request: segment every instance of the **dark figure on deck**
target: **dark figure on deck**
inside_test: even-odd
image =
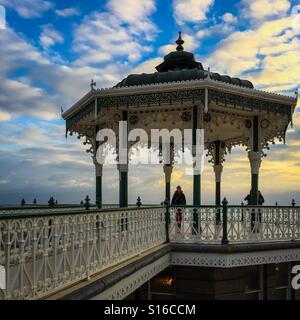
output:
[[[173,196],[171,204],[176,206],[179,205],[186,205],[186,199],[181,187],[182,186],[177,186],[176,190]],[[181,228],[182,216],[182,210],[180,209],[178,209],[176,213],[176,222],[179,229]]]
[[[263,205],[265,201],[263,196],[261,192],[259,190],[258,192],[258,201],[259,205]]]
[[[251,228],[252,232],[258,232],[258,228],[256,231],[255,225],[255,221],[261,223],[262,219],[262,214],[260,209],[257,210],[257,212],[254,208],[251,213]],[[258,192],[258,205],[261,206],[263,205],[265,201],[263,196],[260,190]],[[247,205],[250,206],[251,204],[251,190],[247,196],[246,196],[244,200],[247,201]],[[242,212],[242,222],[244,218]]]
[[[263,205],[265,201],[263,196],[262,195],[262,194],[259,190],[258,192],[258,205]],[[243,199],[246,201],[247,201],[247,205],[250,205],[251,199],[251,190],[248,195]]]
[[[245,196],[244,201],[246,201],[248,206],[249,204],[250,206],[251,198],[251,189],[250,191],[246,197]]]

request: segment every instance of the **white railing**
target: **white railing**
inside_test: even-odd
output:
[[[169,237],[171,242],[195,243],[199,242],[204,243],[220,243],[222,238],[222,218],[220,223],[219,219],[220,211],[223,208],[219,208],[212,206],[207,206],[203,207],[170,207],[169,212],[170,212]]]
[[[53,214],[52,210],[47,214],[31,213],[31,216],[26,217],[14,214],[0,216],[0,265],[4,266],[6,289],[0,291],[0,300],[2,295],[2,299],[38,299],[65,288],[81,280],[88,279],[92,275],[137,255],[166,241],[165,216],[165,207],[160,207],[152,208],[99,210],[64,212],[57,212]]]
[[[258,207],[242,206],[223,206],[219,207],[211,206],[200,206],[196,207],[187,206],[183,207],[169,207],[170,220],[169,225],[169,238],[171,242],[184,243],[210,243],[214,244],[229,243],[246,243],[276,241],[287,241],[300,239],[300,207],[266,207],[262,206]]]
[[[255,207],[241,206],[239,207],[228,207],[227,211],[228,239],[231,242],[258,242],[295,240],[300,238],[300,208],[296,207]]]

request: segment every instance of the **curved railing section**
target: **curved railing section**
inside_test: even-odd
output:
[[[41,213],[38,211],[28,212],[25,217],[23,212],[0,215],[0,266],[4,267],[6,288],[0,291],[0,299],[17,299],[38,299],[65,288],[81,280],[87,279],[92,275],[144,252],[166,241],[165,214],[165,207],[154,207],[152,208],[133,208],[81,211],[76,209],[71,212],[63,210],[53,212],[51,208],[46,212]]]

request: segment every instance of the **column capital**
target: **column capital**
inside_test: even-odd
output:
[[[173,168],[171,165],[164,165],[163,168],[165,175],[165,181],[166,183],[170,183],[171,181],[171,176]]]
[[[128,164],[117,164],[117,169],[118,167],[119,172],[128,172]]]
[[[219,164],[218,165],[214,165],[213,167],[215,174],[215,182],[221,182],[221,176],[223,169],[223,165]]]
[[[248,153],[248,157],[250,162],[251,168],[251,173],[254,174],[259,174],[259,170],[261,165],[262,157],[261,152],[259,151],[251,151],[249,152]]]

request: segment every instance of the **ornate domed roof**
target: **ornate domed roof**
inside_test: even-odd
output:
[[[157,72],[149,74],[133,74],[124,79],[115,86],[118,87],[127,87],[141,85],[163,83],[178,81],[197,80],[202,80],[206,78],[209,73],[211,79],[243,87],[254,88],[253,84],[250,81],[237,78],[232,78],[226,75],[222,75],[204,70],[204,69],[201,63],[196,61],[193,53],[185,51],[183,47],[184,42],[181,37],[181,32],[179,32],[179,37],[176,42],[177,46],[176,50],[170,53],[164,57],[164,61],[156,67]]]
[[[190,69],[195,69],[204,70],[202,64],[196,61],[193,53],[188,52],[184,50],[183,46],[184,42],[181,37],[181,32],[179,32],[179,37],[177,41],[176,42],[178,45],[176,49],[177,50],[170,53],[164,57],[164,62],[157,66],[156,69],[159,72],[175,71],[179,70]]]

